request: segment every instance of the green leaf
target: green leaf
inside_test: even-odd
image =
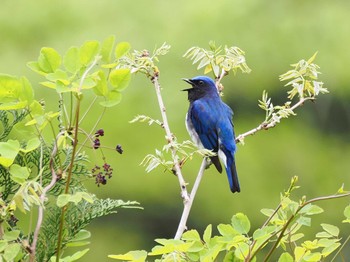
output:
[[[306,249],[302,247],[298,246],[294,249],[294,255],[295,261],[301,261],[302,257],[305,255]]]
[[[266,216],[268,217],[272,216],[275,212],[275,210],[271,209],[263,208],[265,209],[261,209],[260,212]]]
[[[298,218],[297,221],[298,224],[307,226],[311,226],[311,218],[302,216]]]
[[[96,84],[93,88],[94,93],[98,96],[106,96],[108,93],[108,89],[107,82],[105,74],[101,69],[100,71],[98,71],[96,80]]]
[[[25,182],[28,178],[30,174],[27,167],[23,167],[18,165],[19,164],[12,164],[9,170],[11,176],[10,176],[12,180],[19,184],[21,184]]]
[[[120,103],[122,96],[122,94],[121,93],[117,91],[111,90],[107,95],[105,101],[101,101],[100,104],[101,105],[105,107],[111,107],[116,105]]]
[[[19,98],[22,91],[22,84],[17,77],[12,76],[4,74],[0,74],[0,102],[3,103],[13,102],[18,101]]]
[[[285,253],[282,253],[278,261],[279,262],[294,262],[293,257],[287,252],[283,252]]]
[[[70,47],[64,56],[63,61],[64,66],[68,72],[73,73],[78,72],[82,65],[80,61],[79,48],[74,46],[72,47]]]
[[[307,205],[300,210],[300,213],[303,214],[310,215],[319,214],[323,212],[324,210],[318,206],[313,204],[309,204]]]
[[[235,256],[240,259],[243,260],[244,260],[247,255],[248,255],[249,251],[249,245],[247,243],[241,242],[240,243],[239,242],[235,251]]]
[[[39,138],[37,137],[35,137],[33,138],[28,141],[25,149],[21,148],[20,151],[24,153],[27,153],[34,150],[39,147],[41,143]]]
[[[28,102],[26,101],[21,101],[17,102],[12,102],[4,103],[0,105],[0,110],[16,110],[25,108],[28,104]]]
[[[242,234],[246,234],[249,232],[250,228],[250,222],[247,216],[242,213],[238,213],[232,217],[231,221],[233,228],[237,231]]]
[[[58,207],[62,207],[66,205],[67,205],[71,198],[71,195],[69,194],[60,194],[57,198],[56,204]]]
[[[18,243],[12,243],[7,246],[4,252],[3,256],[6,261],[13,261],[20,251],[21,249],[21,245]]]
[[[321,225],[322,227],[325,231],[333,236],[338,237],[339,235],[339,228],[333,225],[322,223]]]
[[[110,73],[109,80],[111,84],[116,90],[121,91],[125,89],[128,85],[131,79],[131,74],[130,69],[118,69],[114,70]]]
[[[128,52],[131,48],[130,44],[127,42],[121,42],[119,43],[118,43],[115,49],[115,55],[116,59],[119,59],[120,58]]]
[[[143,262],[146,261],[147,256],[147,252],[144,250],[138,250],[134,251],[131,251],[125,254],[119,255],[110,255],[107,257],[114,259],[119,260],[139,262]]]
[[[181,239],[187,241],[201,241],[200,236],[198,232],[199,231],[193,230],[189,230],[187,231],[183,234]]]
[[[322,249],[321,254],[325,257],[329,255],[341,246],[341,243],[334,243]]]
[[[112,52],[115,41],[115,36],[113,35],[111,35],[104,40],[102,44],[101,51],[102,61],[106,63],[110,63],[111,57]]]
[[[0,142],[0,165],[5,166],[3,167],[8,167],[12,164],[20,149],[20,145],[19,141],[15,140],[9,140],[6,142]]]
[[[322,257],[320,252],[310,253],[312,252],[308,253],[302,258],[306,261],[311,262],[313,262],[320,261]]]
[[[21,101],[27,101],[28,103],[29,104],[33,102],[34,100],[34,92],[31,84],[29,80],[25,77],[21,77],[20,79],[22,86],[22,91],[20,92],[19,97]]]
[[[346,220],[341,221],[344,223],[350,223],[350,205],[348,206],[344,209],[344,215],[346,218]]]
[[[98,41],[87,41],[81,46],[80,51],[80,55],[79,53],[81,63],[86,66],[87,65],[91,62],[98,53],[99,51],[99,47],[100,45]]]
[[[17,240],[20,234],[20,230],[11,230],[13,231],[9,231],[5,233],[4,232],[3,239],[5,240],[9,242],[9,241],[13,241]]]
[[[41,70],[46,73],[52,73],[56,70],[58,69],[61,64],[61,57],[57,51],[55,49],[47,47],[43,47],[40,52],[40,54],[38,60],[38,65]]]
[[[233,225],[225,224],[219,224],[217,227],[218,230],[221,235],[224,236],[232,237],[238,234],[236,230],[231,226]]]
[[[203,235],[203,240],[207,243],[209,243],[211,238],[212,232],[212,226],[210,223],[206,228]]]
[[[83,229],[79,231],[74,237],[71,241],[79,241],[87,239],[91,237],[91,233],[88,231]]]

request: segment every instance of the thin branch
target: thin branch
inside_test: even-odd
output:
[[[50,183],[44,188],[40,196],[40,204],[38,208],[38,217],[36,227],[33,236],[33,240],[30,249],[31,250],[30,257],[30,262],[34,262],[35,260],[36,251],[37,243],[39,235],[43,220],[44,213],[44,209],[45,205],[44,204],[46,197],[47,192],[56,184],[57,180],[57,175],[54,166],[54,159],[57,153],[58,147],[57,142],[60,137],[64,134],[64,132],[60,132],[57,136],[55,140],[49,164],[51,172],[52,177]],[[42,170],[42,155],[40,157],[40,170]],[[41,155],[42,153],[43,155],[43,151],[41,147]],[[42,179],[42,177],[40,177],[40,182]]]
[[[166,109],[162,98],[160,84],[158,80],[158,74],[155,74],[152,79],[152,81],[154,85],[160,109],[162,118],[164,130],[165,130],[167,142],[172,145],[174,139],[169,126],[166,113]],[[181,169],[178,158],[176,150],[173,146],[169,149],[171,150],[172,158],[174,162],[174,167],[175,173],[179,181],[180,186],[181,190],[181,197],[183,198],[184,204],[185,206],[190,199],[186,187],[187,185],[182,175]]]
[[[269,251],[264,260],[264,261],[268,261],[272,254],[276,249],[284,235],[284,234],[288,227],[295,217],[305,206],[314,202],[318,202],[320,201],[334,199],[350,196],[350,192],[342,194],[336,194],[328,196],[318,197],[305,202],[299,206],[299,207],[296,211],[289,219],[284,226],[278,238],[274,244]]]
[[[243,141],[245,137],[252,135],[253,135],[259,131],[263,130],[267,130],[271,128],[275,127],[278,122],[278,120],[273,120],[269,123],[263,122],[258,126],[257,127],[246,132],[237,136],[235,140],[236,140],[236,143],[239,143]],[[308,100],[314,100],[314,97],[308,97],[306,98],[302,98],[295,104],[289,109],[293,111],[297,108],[301,106]]]
[[[200,183],[207,165],[207,159],[208,158],[204,157],[201,165],[196,179],[191,192],[189,199],[184,205],[184,207],[180,222],[178,226],[178,228],[174,238],[175,239],[179,240],[186,229],[186,225],[193,202]]]

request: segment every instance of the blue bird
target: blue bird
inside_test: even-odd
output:
[[[221,100],[214,81],[210,78],[205,76],[198,76],[191,79],[182,79],[193,86],[190,88],[182,90],[188,92],[188,99],[190,103],[188,112],[186,116],[186,127],[194,143],[200,148],[211,150],[218,155],[210,157],[211,161],[219,172],[222,173],[222,167],[219,158],[220,158],[224,165],[226,170],[229,182],[230,188],[232,192],[240,192],[240,188],[236,169],[235,158],[236,145],[232,119],[233,113],[230,107]]]

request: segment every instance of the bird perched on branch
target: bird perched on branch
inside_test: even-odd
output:
[[[209,157],[219,173],[222,173],[222,168],[219,157],[224,164],[229,182],[230,188],[232,192],[240,192],[240,188],[236,169],[235,158],[236,145],[232,119],[233,112],[229,106],[222,101],[220,97],[214,81],[210,78],[205,76],[198,76],[191,79],[182,79],[191,85],[192,85],[192,88],[182,90],[188,92],[188,99],[190,103],[188,112],[186,116],[186,127],[194,143],[200,148],[211,150],[218,155]]]

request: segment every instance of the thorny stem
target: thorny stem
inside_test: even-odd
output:
[[[244,133],[237,136],[235,140],[236,140],[236,143],[239,143],[243,141],[245,137],[252,135],[253,135],[259,131],[264,130],[266,130],[275,127],[278,122],[277,120],[272,120],[272,121],[267,123],[265,122],[262,123],[257,127]],[[289,109],[293,111],[295,110],[295,109],[304,104],[305,101],[310,100],[314,100],[314,97],[308,97],[306,98],[302,98],[295,104]]]
[[[57,175],[54,166],[54,159],[57,153],[58,148],[57,144],[58,138],[64,134],[64,132],[60,132],[56,137],[49,164],[52,176],[51,179],[50,183],[44,188],[40,196],[40,202],[41,202],[38,208],[38,215],[37,224],[33,235],[33,239],[32,244],[30,248],[31,251],[30,256],[30,262],[34,262],[35,261],[36,249],[38,239],[43,220],[44,212],[44,203],[46,196],[47,192],[54,186],[57,181]],[[40,164],[41,169],[42,168],[42,164]],[[42,162],[42,159],[40,159],[40,162]]]
[[[205,170],[207,165],[207,161],[206,156],[203,160],[196,179],[194,184],[188,201],[184,204],[184,208],[178,228],[176,233],[174,239],[179,240],[186,229],[186,225],[187,221],[192,205],[194,199]]]
[[[168,143],[171,144],[174,142],[173,134],[171,133],[166,113],[166,109],[162,98],[161,91],[160,82],[159,84],[158,77],[159,77],[157,73],[155,73],[152,79],[155,89],[161,113],[163,124],[164,129],[166,134],[166,138]],[[180,186],[181,190],[181,196],[183,199],[185,207],[190,200],[190,198],[187,191],[186,183],[182,175],[182,174],[176,150],[174,147],[170,147],[171,152],[173,161],[174,161],[174,167],[175,173],[179,181]]]
[[[287,229],[289,225],[293,220],[298,213],[307,205],[312,203],[321,201],[326,200],[334,199],[339,198],[350,196],[350,192],[342,194],[336,194],[328,196],[318,197],[305,202],[299,206],[299,207],[296,211],[289,219],[284,226],[276,241],[269,251],[265,258],[264,257],[264,261],[268,261],[272,254],[276,249],[284,235],[284,234]]]

